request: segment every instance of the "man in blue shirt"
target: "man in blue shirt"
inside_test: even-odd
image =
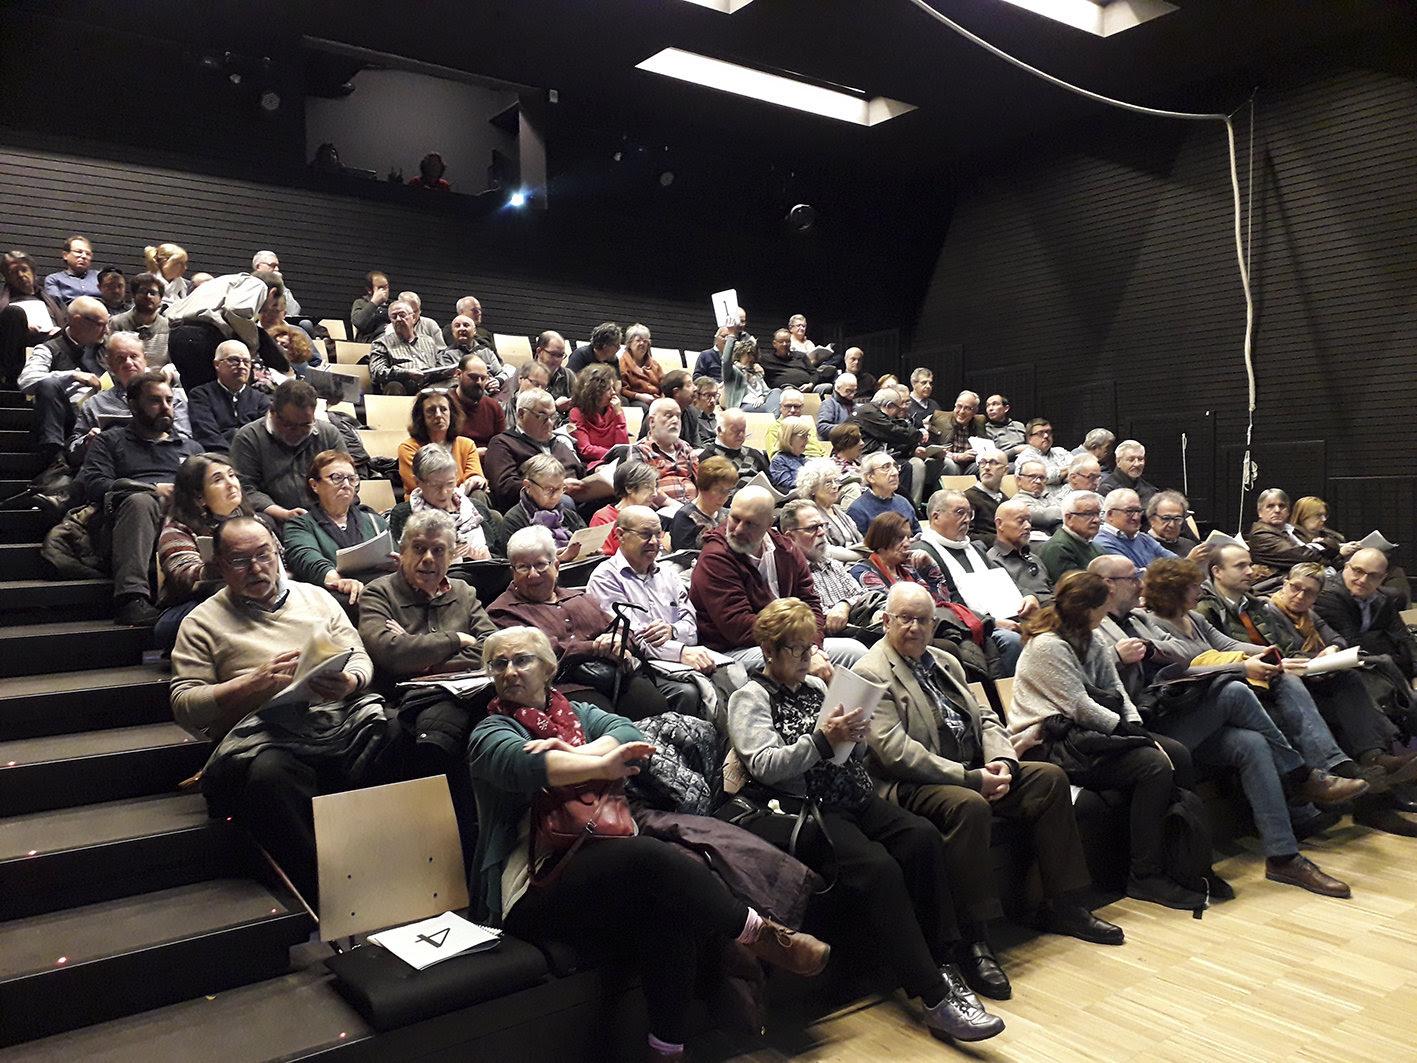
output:
[[[1150,562],[1159,558],[1174,556],[1152,537],[1140,533],[1144,511],[1137,492],[1121,487],[1108,493],[1103,502],[1103,524],[1093,543],[1102,553],[1123,556],[1131,560],[1140,573]]]
[[[722,352],[730,331],[725,327],[720,326],[715,333],[713,346],[699,354],[695,363],[694,372],[694,377],[709,376],[718,379],[722,379]]]
[[[75,234],[66,238],[62,254],[66,269],[50,274],[44,279],[43,290],[62,305],[66,305],[81,296],[100,297],[98,282],[98,271],[92,267],[93,251],[90,242],[83,236]]]
[[[863,535],[874,518],[885,512],[898,512],[910,522],[912,535],[920,534],[920,525],[913,507],[908,499],[896,492],[900,482],[899,465],[889,452],[879,451],[866,455],[861,462],[861,472],[866,489],[847,511]]]

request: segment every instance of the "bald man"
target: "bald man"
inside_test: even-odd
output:
[[[190,395],[192,436],[208,450],[223,453],[230,449],[235,432],[246,424],[264,417],[270,406],[270,397],[250,385],[253,368],[253,359],[247,346],[240,340],[228,340],[219,344],[214,352],[213,363],[216,379],[195,387]]]
[[[1380,590],[1388,571],[1389,562],[1385,553],[1366,547],[1357,551],[1347,560],[1339,579],[1329,579],[1318,598],[1315,609],[1349,646],[1357,646],[1368,653],[1388,655],[1409,681],[1417,677],[1417,645],[1402,619],[1396,599]]]
[[[67,324],[56,336],[30,349],[17,383],[21,391],[33,397],[36,416],[32,433],[35,446],[45,468],[61,454],[74,422],[74,407],[97,392],[101,388],[100,377],[104,370],[101,358],[101,343],[109,321],[109,312],[100,299],[82,295],[69,303]]]
[[[701,554],[691,573],[690,596],[698,617],[700,644],[736,658],[750,670],[762,666],[763,658],[751,631],[759,611],[778,598],[796,597],[809,606],[816,620],[817,636],[811,659],[811,674],[829,680],[833,664],[850,666],[866,653],[866,647],[854,639],[825,638],[825,618],[806,558],[788,537],[773,529],[774,499],[766,489],[752,486],[741,489],[733,499],[725,526],[703,533]]]
[[[1011,499],[997,505],[994,516],[995,535],[993,544],[986,553],[987,558],[1008,571],[1018,589],[1025,597],[1025,606],[1032,597],[1034,605],[1045,605],[1051,603],[1053,596],[1052,586],[1042,561],[1032,554],[1030,513],[1027,502]]]

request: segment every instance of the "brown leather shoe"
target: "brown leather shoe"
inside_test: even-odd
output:
[[[1362,802],[1353,814],[1353,822],[1380,831],[1400,836],[1417,838],[1417,823],[1405,817],[1391,807],[1369,806]]]
[[[1266,858],[1266,878],[1279,883],[1295,885],[1317,894],[1340,898],[1351,898],[1351,889],[1346,883],[1326,874],[1311,861],[1299,854],[1290,857]]]
[[[1385,781],[1389,786],[1413,781],[1417,776],[1417,751],[1405,751],[1397,755],[1378,752],[1374,752],[1364,755],[1360,762],[1363,767],[1374,766],[1380,768],[1386,773]]]
[[[1351,779],[1338,777],[1316,770],[1311,772],[1300,788],[1298,795],[1301,801],[1311,802],[1317,805],[1330,805],[1346,803],[1368,792],[1370,786],[1364,779]]]
[[[807,933],[794,931],[771,919],[765,918],[757,940],[748,945],[749,950],[760,959],[799,975],[810,977],[819,974],[827,964],[831,950],[831,946]]]

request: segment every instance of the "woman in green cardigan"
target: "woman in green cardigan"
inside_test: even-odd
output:
[[[348,607],[356,605],[367,581],[393,569],[395,562],[393,555],[382,565],[348,575],[341,575],[335,568],[337,550],[359,545],[387,530],[385,522],[375,511],[357,501],[359,478],[347,453],[327,449],[316,456],[309,471],[308,484],[319,500],[316,506],[286,523],[282,531],[285,565],[290,578],[325,587]]]

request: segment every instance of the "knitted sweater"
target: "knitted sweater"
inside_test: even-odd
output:
[[[465,436],[457,436],[452,441],[450,451],[457,467],[457,483],[461,484],[470,477],[483,475],[482,466],[475,441]],[[397,453],[399,472],[406,493],[411,493],[416,484],[412,468],[413,460],[419,450],[423,445],[410,436],[399,445]]]
[[[1120,720],[1118,714],[1090,699],[1083,682],[1101,689],[1118,692],[1123,697],[1125,718],[1131,722],[1140,723],[1140,714],[1127,695],[1114,664],[1115,654],[1105,639],[1094,632],[1086,656],[1081,662],[1073,649],[1060,637],[1051,633],[1036,635],[1025,645],[1016,667],[1012,704],[1008,713],[1008,724],[1012,733],[1019,733],[1051,716],[1064,715],[1083,728],[1112,734]]]

